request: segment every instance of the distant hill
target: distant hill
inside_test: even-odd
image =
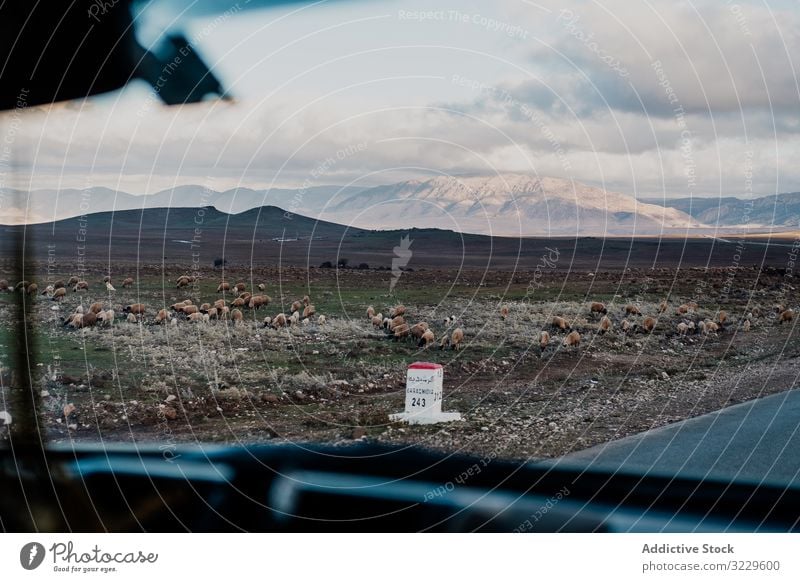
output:
[[[654,204],[660,204],[687,213],[699,222],[707,225],[720,227],[737,226],[752,228],[774,229],[785,228],[797,229],[800,224],[800,192],[766,196],[747,201],[733,197],[717,198],[684,198],[669,200],[649,200]]]

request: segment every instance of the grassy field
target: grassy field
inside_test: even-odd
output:
[[[236,442],[275,440],[336,442],[358,438],[417,443],[430,447],[520,458],[550,457],[770,393],[791,388],[797,373],[798,346],[793,323],[777,326],[770,311],[775,302],[791,303],[795,295],[782,284],[782,275],[742,269],[730,284],[728,271],[633,270],[601,273],[575,272],[524,273],[439,270],[419,270],[402,273],[392,294],[390,271],[262,268],[229,271],[226,280],[265,284],[273,302],[238,325],[228,322],[151,324],[158,309],[189,297],[197,304],[217,300],[218,272],[190,288],[176,290],[174,282],[181,270],[122,272],[115,276],[116,292],[105,291],[99,266],[87,276],[91,289],[85,293],[69,293],[61,305],[40,296],[34,299],[36,389],[43,394],[42,419],[51,440],[137,440],[171,444],[194,440]],[[406,365],[417,360],[438,362],[445,366],[445,409],[463,412],[463,422],[425,427],[390,424],[388,414],[403,410]],[[394,341],[367,321],[365,310],[370,304],[383,313],[400,302],[407,307],[409,322],[427,321],[439,340],[460,326],[466,334],[462,350],[421,349],[412,341]],[[264,328],[262,318],[289,311],[291,303],[307,294],[327,321],[283,329]],[[76,330],[64,327],[61,320],[78,306],[96,301],[117,311],[114,326]],[[677,335],[677,305],[695,299],[701,306],[687,317],[693,321],[718,320],[721,309],[728,313],[728,322],[717,335]],[[652,334],[620,332],[624,306],[634,302],[645,315],[658,315],[657,305],[666,298],[671,305]],[[553,342],[542,352],[539,346],[539,331],[548,328],[553,315],[564,316],[583,337],[579,348],[560,347],[565,332],[553,331]],[[0,294],[0,337],[3,367],[8,368],[13,294]],[[598,319],[588,313],[589,300],[605,300],[615,327],[609,334],[598,334]],[[121,318],[122,306],[138,301],[149,309],[142,323],[132,325]],[[129,275],[138,279],[133,289],[121,289],[121,279]],[[746,316],[757,310],[748,334],[740,330]],[[498,316],[501,305],[510,308],[506,321]],[[455,316],[455,325],[444,323],[447,316]]]

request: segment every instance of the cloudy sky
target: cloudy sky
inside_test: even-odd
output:
[[[24,188],[105,186],[139,194],[157,191],[177,184],[198,183],[217,188],[345,184],[372,185],[436,174],[516,172],[571,178],[642,197],[749,196],[800,190],[800,62],[800,10],[794,2],[748,2],[604,1],[571,2],[402,0],[323,2],[264,10],[233,10],[230,15],[173,22],[166,13],[143,16],[141,41],[149,44],[167,27],[181,27],[237,101],[164,108],[141,83],[109,96],[28,111],[14,129],[13,158],[18,169],[14,185]],[[0,124],[0,132],[9,132],[8,114]]]

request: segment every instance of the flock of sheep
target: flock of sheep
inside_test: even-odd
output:
[[[376,312],[374,306],[369,306],[366,311],[367,317],[375,328],[384,329],[388,337],[397,341],[404,339],[411,339],[417,342],[418,347],[428,348],[436,344],[436,336],[428,323],[424,321],[413,324],[406,321],[406,309],[404,305],[398,305],[389,309],[388,317]],[[449,347],[458,351],[464,340],[464,332],[462,328],[456,327],[449,336],[445,334],[438,346],[442,349]],[[455,317],[447,317],[444,324],[449,328],[455,323]]]

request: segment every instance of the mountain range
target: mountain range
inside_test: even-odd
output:
[[[101,212],[166,208],[190,208],[213,207],[224,213],[235,214],[265,206],[278,207],[292,214],[363,229],[380,230],[418,228],[436,228],[465,233],[515,237],[538,236],[652,236],[712,232],[724,227],[764,230],[794,228],[800,220],[800,193],[781,194],[748,200],[733,198],[695,198],[638,200],[631,196],[561,178],[537,177],[524,174],[500,174],[489,176],[440,176],[372,187],[315,186],[303,189],[281,189],[257,190],[246,188],[217,191],[195,185],[180,186],[149,195],[134,195],[105,188],[20,191],[7,189],[0,190],[4,208],[0,221],[5,224],[42,223]]]

